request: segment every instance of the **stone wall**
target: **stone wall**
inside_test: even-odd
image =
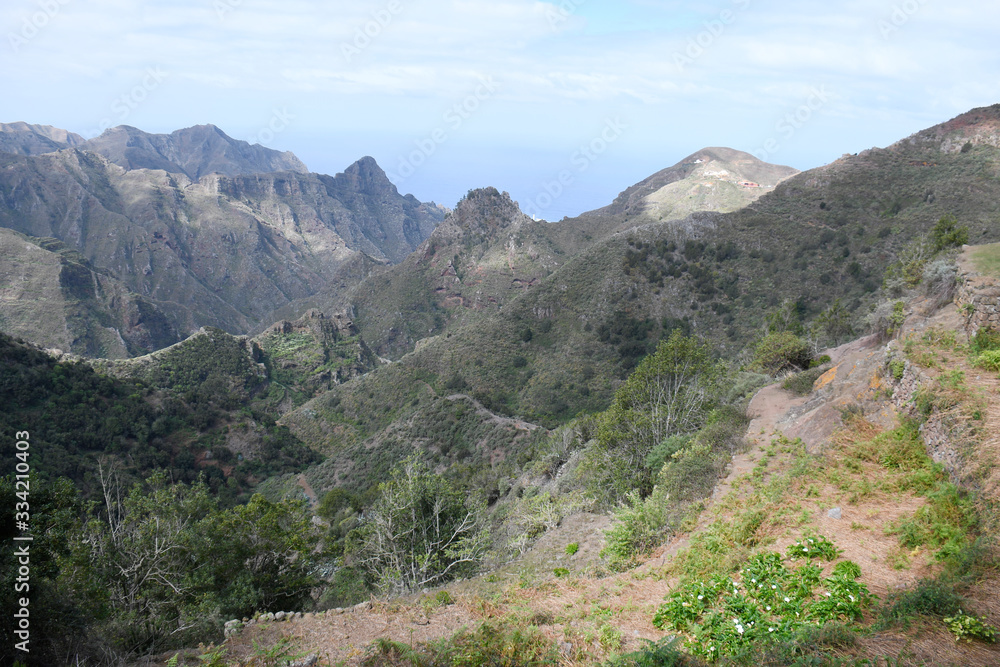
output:
[[[967,334],[971,337],[982,328],[991,328],[1000,331],[1000,280],[975,274],[963,274],[959,276],[960,283],[956,297],[956,302],[965,319],[965,327]]]

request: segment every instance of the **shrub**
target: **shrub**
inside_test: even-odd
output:
[[[996,628],[985,622],[986,618],[978,618],[959,611],[958,615],[942,619],[955,636],[957,642],[964,638],[969,643],[975,638],[991,643],[996,642],[998,634]]]
[[[979,329],[970,342],[970,349],[973,354],[978,355],[984,352],[1000,350],[1000,332],[988,327]]]
[[[403,593],[426,586],[440,583],[475,569],[485,556],[489,538],[485,525],[485,502],[453,486],[450,481],[432,471],[414,455],[404,461],[393,470],[390,480],[379,485],[379,497],[366,513],[363,525],[349,535],[349,550],[359,566],[368,571],[380,589],[386,592]]]
[[[797,370],[807,368],[811,357],[810,350],[808,343],[792,333],[786,331],[767,334],[756,347],[751,368],[768,374],[773,375],[785,370]]]
[[[671,457],[690,443],[693,438],[693,435],[673,435],[656,446],[647,454],[645,463],[647,468],[651,470],[660,470],[663,466]]]
[[[911,619],[921,616],[943,618],[960,612],[961,608],[967,604],[967,600],[957,592],[955,583],[934,579],[924,579],[912,590],[892,594],[878,613],[883,624],[908,624]]]
[[[941,259],[928,264],[924,270],[922,282],[923,282],[925,295],[934,298],[934,307],[940,307],[952,301],[955,295],[957,284],[957,267],[954,262]]]
[[[787,378],[782,384],[783,388],[798,396],[804,396],[812,392],[813,387],[817,379],[826,372],[826,369],[819,367],[803,371]]]
[[[564,552],[568,555],[575,555],[579,550],[579,544],[575,542],[567,545]]]
[[[845,646],[854,642],[853,633],[838,621],[860,621],[864,610],[876,599],[858,579],[861,569],[854,563],[838,566],[833,575],[822,580],[819,566],[808,563],[794,570],[787,568],[780,553],[759,553],[747,561],[737,577],[731,578],[718,575],[707,580],[690,581],[670,595],[654,616],[653,623],[656,627],[681,632],[687,639],[685,646],[691,652],[712,661],[728,656],[744,656],[769,646],[803,642],[804,634],[810,634],[805,643]],[[813,544],[824,543],[827,553],[838,553],[837,547],[818,536]],[[826,627],[828,631],[817,634],[815,626]]]
[[[991,350],[983,353],[976,358],[975,363],[976,366],[989,370],[996,371],[1000,371],[1000,350]]]
[[[872,313],[868,316],[867,320],[871,333],[875,335],[878,343],[885,343],[894,337],[900,330],[905,320],[905,302],[901,301],[894,302],[884,302],[878,305]]]
[[[956,218],[950,215],[946,215],[939,219],[930,232],[930,238],[935,252],[940,252],[946,249],[954,247],[960,247],[968,242],[968,228],[965,226],[959,226]]]
[[[615,523],[606,533],[606,544],[600,555],[608,561],[609,566],[612,570],[623,571],[635,565],[638,555],[654,546],[659,535],[659,529],[666,523],[664,508],[660,506],[658,495],[655,493],[644,501],[635,492],[627,498],[625,506],[615,512]]]

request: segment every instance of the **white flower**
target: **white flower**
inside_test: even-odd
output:
[[[768,606],[767,605],[766,610],[770,611],[772,609],[771,606]]]
[[[698,595],[697,598],[699,600],[703,600],[704,598],[704,596],[702,595]]]
[[[784,596],[784,601],[786,602],[790,602],[790,598],[786,596],[785,598]]]
[[[774,632],[774,628],[772,627],[773,628],[769,628],[769,632]]]
[[[832,595],[832,593],[830,592],[826,592],[826,596],[829,597],[833,596]]]
[[[754,579],[752,579],[752,583],[757,583],[757,581],[754,577]]]
[[[776,585],[773,585],[771,586],[772,590],[776,590]]]
[[[815,542],[814,541],[812,538],[810,538],[807,540],[811,543]]]

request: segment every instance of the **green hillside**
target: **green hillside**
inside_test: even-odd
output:
[[[695,214],[681,221],[654,223],[643,213],[629,219],[635,227],[614,233],[563,262],[533,286],[494,310],[422,343],[415,351],[358,382],[336,387],[281,420],[306,441],[338,452],[344,443],[364,441],[372,448],[400,424],[423,419],[413,401],[421,391],[441,397],[460,389],[496,413],[554,427],[579,414],[604,409],[624,375],[675,328],[709,340],[724,357],[736,359],[755,343],[766,329],[765,318],[786,303],[806,326],[834,304],[847,311],[846,330],[866,334],[865,318],[879,302],[894,295],[882,288],[885,270],[944,216],[954,216],[968,231],[970,242],[981,243],[1000,239],[1000,149],[973,143],[977,130],[1000,117],[1000,107],[969,113],[940,138],[936,127],[886,149],[875,149],[793,177],[748,207],[729,214]],[[431,298],[418,282],[407,282],[418,296],[408,305],[419,312]],[[820,327],[814,333],[816,346],[835,342],[836,335]],[[492,194],[471,195],[467,202],[487,202]],[[587,217],[557,224],[587,226]],[[381,279],[392,282],[394,273],[390,270]]]

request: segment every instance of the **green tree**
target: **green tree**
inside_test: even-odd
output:
[[[934,252],[937,253],[952,247],[960,247],[968,242],[968,228],[965,226],[959,226],[957,219],[951,215],[946,215],[939,219],[939,220],[931,230],[930,237]]]
[[[125,491],[115,469],[101,465],[101,484],[104,500],[99,513],[81,527],[73,542],[72,567],[67,567],[67,586],[89,602],[93,620],[90,634],[114,650],[128,654],[174,647],[208,638],[219,631],[224,620],[279,606],[288,609],[303,603],[316,581],[310,574],[319,533],[312,529],[301,502],[271,502],[255,494],[248,504],[222,511],[203,480],[191,485],[170,483],[162,471]]]
[[[599,419],[597,446],[591,449],[585,465],[593,481],[592,488],[607,500],[618,502],[635,489],[647,494],[651,485],[652,473],[646,466],[648,455],[656,447],[672,436],[694,432],[700,428],[719,397],[721,368],[712,358],[711,349],[693,337],[688,337],[675,330],[668,339],[660,341],[655,352],[645,358],[617,392],[612,404]]]
[[[768,333],[776,333],[789,332],[799,337],[805,333],[805,328],[802,322],[802,318],[805,311],[805,307],[801,300],[795,301],[786,298],[779,307],[769,313],[765,317],[766,328]]]
[[[303,501],[284,500],[275,504],[256,493],[246,505],[237,506],[223,512],[212,512],[194,527],[194,551],[201,570],[191,580],[196,589],[195,601],[204,608],[206,600],[211,600],[226,617],[248,616],[259,610],[296,609],[302,604],[317,581],[310,573],[314,564],[314,551],[318,541],[318,533],[311,525]]]
[[[835,346],[848,339],[854,334],[850,311],[842,305],[840,299],[836,299],[827,309],[817,317],[817,324],[833,342]]]
[[[461,573],[472,571],[483,559],[489,544],[489,535],[485,525],[485,501],[456,488],[444,477],[430,470],[414,456],[407,459],[394,469],[390,479],[379,486],[380,495],[374,504],[365,514],[365,521],[351,536],[349,551],[353,560],[370,574],[377,587],[384,593],[401,594],[443,582]]]

